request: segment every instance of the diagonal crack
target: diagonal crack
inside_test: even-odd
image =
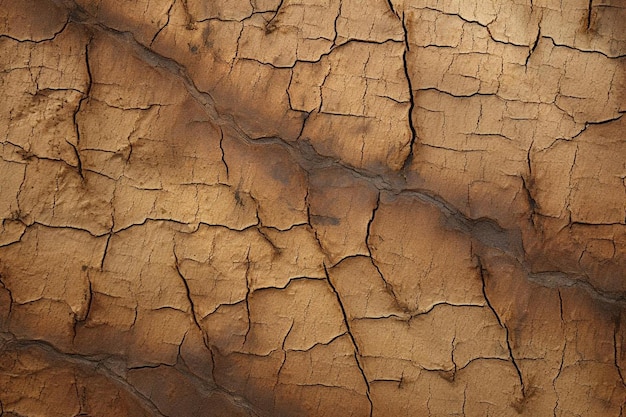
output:
[[[522,374],[514,355],[510,340],[510,334],[508,326],[501,319],[496,310],[491,303],[487,295],[486,286],[486,275],[488,275],[488,271],[484,267],[481,258],[477,255],[475,255],[482,283],[482,291],[487,305],[493,313],[498,323],[505,331],[506,342],[511,362],[513,365],[518,376],[521,388],[522,398],[526,398],[526,390]]]
[[[334,293],[343,316],[344,321],[346,325],[347,333],[351,341],[354,348],[354,355],[357,366],[362,376],[366,389],[366,396],[369,403],[369,416],[372,417],[374,410],[374,405],[370,393],[370,383],[365,373],[362,362],[362,356],[359,348],[351,329],[350,322],[339,293],[333,284],[328,273],[326,264],[324,263],[325,278]]]
[[[620,349],[618,349],[618,341],[617,337],[619,329],[619,320],[615,320],[615,326],[613,334],[614,360],[614,365],[617,371],[620,380],[622,385],[626,387],[626,384],[622,370],[619,364],[619,353],[623,348],[622,343],[620,343]]]
[[[176,0],[174,0],[169,7],[167,11],[167,17],[166,21],[163,26],[160,27],[154,35],[152,39],[151,40],[149,45],[152,46],[156,39],[159,35],[165,28],[170,22],[171,16],[171,12],[176,2]]]
[[[174,266],[176,271],[185,289],[187,298],[189,303],[192,317],[193,320],[198,329],[204,334],[204,332],[198,320],[198,316],[196,312],[196,308],[191,295],[191,291],[189,285],[180,268],[180,262],[178,257],[176,253],[176,245],[174,245],[173,250],[174,261],[175,259]]]

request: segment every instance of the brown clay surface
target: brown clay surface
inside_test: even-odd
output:
[[[495,416],[626,416],[626,29],[626,5],[620,0],[218,0],[0,0],[0,416],[23,416]]]

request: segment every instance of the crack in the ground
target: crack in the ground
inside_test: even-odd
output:
[[[498,323],[505,331],[505,336],[510,360],[517,374],[519,380],[522,398],[526,398],[526,389],[523,377],[520,369],[515,358],[511,344],[509,328],[502,320],[496,310],[491,303],[486,291],[486,276],[488,272],[483,265],[480,256],[475,255],[479,272],[482,283],[482,290],[485,301],[490,310],[492,311]]]
[[[366,389],[366,396],[369,403],[369,416],[372,417],[374,412],[374,404],[371,397],[371,390],[370,383],[365,373],[362,361],[362,356],[358,345],[351,329],[350,320],[346,311],[340,295],[336,288],[333,284],[328,272],[326,265],[324,265],[324,269],[326,276],[326,280],[335,295],[337,302],[341,310],[346,328],[354,349],[354,355],[357,366],[362,376]]]
[[[411,134],[411,138],[408,145],[409,149],[408,153],[402,165],[402,171],[404,172],[409,169],[413,161],[415,148],[415,144],[417,139],[417,133],[413,119],[413,111],[415,106],[413,86],[408,65],[408,61],[407,57],[410,51],[408,31],[406,20],[403,13],[401,21],[404,34],[403,66],[409,92],[409,97],[410,103],[407,118]]]

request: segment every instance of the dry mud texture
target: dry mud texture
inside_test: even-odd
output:
[[[620,0],[366,0],[0,0],[0,416],[626,416],[626,116],[626,4]]]

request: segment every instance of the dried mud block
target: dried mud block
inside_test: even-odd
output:
[[[0,0],[0,416],[285,416],[499,416],[620,417],[626,411],[626,141],[624,135],[626,104],[626,9],[620,0],[550,0],[485,2],[476,0],[144,0],[122,3],[111,0]]]

